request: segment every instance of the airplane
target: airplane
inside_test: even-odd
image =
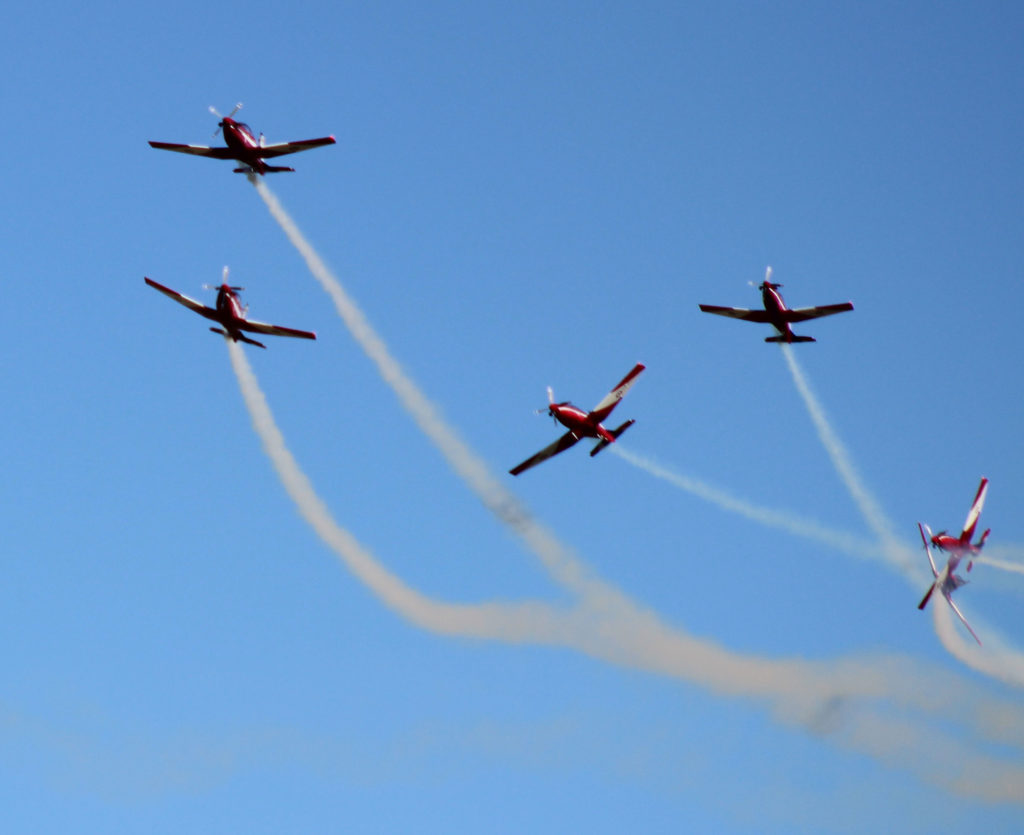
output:
[[[968,572],[973,564],[973,557],[979,553],[990,531],[986,529],[978,543],[972,544],[970,540],[976,527],[987,492],[988,478],[982,478],[977,494],[970,510],[962,532],[959,538],[948,536],[944,531],[933,535],[929,527],[918,522],[919,530],[933,575],[935,579],[918,606],[921,611],[925,608],[934,590],[938,588],[960,620],[980,645],[980,640],[952,599],[952,593],[969,581],[954,574],[964,556],[969,555]],[[937,568],[931,552],[930,545],[949,552],[947,564],[940,572]]]
[[[765,338],[765,342],[774,343],[816,342],[813,337],[794,334],[791,327],[793,323],[853,310],[853,306],[851,302],[806,308],[789,309],[778,291],[783,285],[771,282],[772,268],[768,266],[764,282],[757,286],[762,294],[764,310],[751,310],[700,304],[700,309],[704,312],[755,322],[773,324],[779,335]]]
[[[637,363],[629,373],[588,413],[566,401],[556,404],[551,387],[547,388],[549,404],[546,411],[556,422],[568,427],[568,431],[554,442],[509,471],[513,475],[518,475],[524,471],[571,447],[584,437],[598,438],[598,442],[589,454],[593,457],[625,432],[635,421],[630,419],[614,430],[608,430],[602,424],[645,368],[643,364]],[[538,413],[545,412],[542,408]]]
[[[223,275],[223,283],[217,288],[207,286],[207,289],[218,289],[216,308],[210,308],[195,300],[146,277],[145,282],[150,286],[204,317],[219,323],[221,327],[209,327],[210,331],[230,338],[236,342],[241,341],[262,348],[267,347],[259,342],[244,335],[242,331],[315,340],[316,333],[277,326],[252,320],[246,318],[247,306],[243,307],[237,294],[245,288],[233,286],[227,284],[228,268],[224,266]]]
[[[221,116],[213,106],[208,109],[219,119],[218,130],[222,131],[227,147],[213,147],[149,141],[152,148],[220,159],[231,159],[242,163],[241,167],[233,169],[235,173],[255,173],[260,175],[277,172],[293,172],[294,168],[268,165],[263,160],[336,143],[334,136],[268,145],[262,133],[257,140],[249,126],[232,118],[243,105],[239,102],[228,116]]]

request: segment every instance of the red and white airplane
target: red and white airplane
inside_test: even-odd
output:
[[[981,550],[991,530],[986,529],[977,543],[971,543],[987,493],[988,479],[982,478],[976,496],[966,519],[963,530],[959,537],[948,536],[945,530],[933,535],[929,527],[918,522],[919,531],[928,557],[934,580],[918,607],[923,610],[935,589],[939,589],[953,610],[979,644],[980,640],[952,600],[952,593],[968,581],[956,575],[955,572],[963,558],[968,557],[967,571],[971,570],[974,558]],[[939,572],[932,556],[930,544],[949,553],[946,566]]]
[[[584,437],[598,438],[598,442],[590,452],[592,457],[613,442],[635,422],[632,418],[613,430],[606,429],[602,424],[645,368],[643,364],[637,363],[629,373],[589,412],[585,412],[567,401],[555,403],[551,387],[547,388],[549,403],[547,413],[569,430],[554,442],[509,471],[512,475],[516,475],[571,447]]]
[[[219,323],[221,327],[211,327],[210,331],[230,338],[236,342],[240,341],[260,347],[265,348],[263,344],[244,335],[242,331],[315,340],[316,333],[278,326],[252,320],[246,319],[247,307],[242,305],[237,294],[245,288],[227,285],[228,267],[223,268],[223,283],[217,288],[218,292],[215,308],[210,308],[195,300],[146,277],[145,283],[204,317]]]
[[[705,312],[748,321],[773,324],[779,335],[765,338],[766,342],[783,342],[787,343],[816,341],[813,337],[794,334],[791,327],[793,323],[853,310],[853,306],[851,302],[806,308],[789,309],[778,291],[783,285],[771,282],[772,269],[769,265],[764,281],[758,287],[762,294],[764,310],[751,310],[700,304],[700,309]]]
[[[210,110],[219,120],[218,129],[222,131],[227,147],[214,147],[149,141],[150,146],[154,148],[219,159],[237,160],[242,166],[234,169],[235,173],[250,173],[263,174],[277,172],[293,172],[294,168],[268,165],[263,160],[336,143],[334,136],[268,145],[262,133],[256,138],[249,126],[232,118],[243,105],[239,102],[227,117],[221,116],[211,105]]]

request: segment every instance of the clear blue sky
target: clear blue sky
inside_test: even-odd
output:
[[[673,4],[300,4],[27,4],[10,11],[0,34],[5,161],[3,435],[0,732],[0,808],[9,831],[481,832],[1020,831],[1022,805],[956,789],[959,777],[899,736],[915,711],[882,698],[870,709],[895,716],[892,757],[854,745],[860,708],[826,700],[815,721],[796,720],[755,693],[723,694],[694,673],[663,675],[629,657],[607,660],[619,632],[583,634],[597,650],[439,635],[401,618],[348,572],[297,514],[254,433],[224,346],[199,319],[143,285],[144,275],[199,298],[227,263],[255,318],[319,332],[317,343],[277,340],[246,352],[291,449],[338,521],[405,583],[440,601],[572,602],[531,553],[489,514],[398,405],[252,187],[226,163],[157,152],[146,141],[206,143],[217,124],[206,107],[232,108],[272,142],[335,134],[338,145],[291,157],[296,170],[267,182],[418,384],[506,485],[597,575],[668,626],[757,661],[862,662],[875,675],[920,668],[915,687],[970,691],[969,710],[943,709],[920,720],[951,736],[969,767],[990,756],[1020,781],[1024,746],[980,740],[958,720],[1004,702],[1019,711],[1022,692],[952,658],[916,605],[928,584],[921,552],[918,578],[726,511],[609,455],[575,449],[514,480],[504,471],[554,438],[543,388],[589,408],[638,360],[649,366],[615,416],[637,418],[622,447],[754,503],[806,517],[875,548],[874,538],[819,439],[768,328],[700,314],[698,302],[753,307],[768,263],[793,307],[853,300],[856,312],[802,326],[820,341],[794,351],[859,473],[908,547],[920,521],[956,529],[983,474],[992,480],[985,516],[993,557],[1024,560],[1020,291],[1023,268],[1024,13],[1014,4]],[[957,598],[978,631],[1024,649],[1024,576],[979,565]]]

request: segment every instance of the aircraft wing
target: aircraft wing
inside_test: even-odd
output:
[[[313,332],[309,332],[246,319],[238,324],[239,329],[247,331],[270,335],[301,338],[315,340],[317,335]]]
[[[149,141],[149,144],[154,148],[219,159],[235,159],[237,154],[226,147],[214,147]]]
[[[765,310],[752,310],[702,304],[698,305],[701,311],[743,320],[762,323],[767,323],[770,321]]]
[[[934,577],[938,578],[939,574],[930,549],[929,540],[925,533],[925,527],[919,522],[918,524],[919,530],[930,565]],[[930,528],[928,528],[929,536],[931,532]]]
[[[579,440],[571,431],[566,433],[554,442],[518,465],[509,471],[513,475],[517,475],[556,455],[573,446]]]
[[[144,280],[150,286],[166,295],[177,302],[189,308],[195,312],[207,318],[219,322],[219,318],[215,310],[204,305],[200,302],[160,284],[147,277]]]
[[[961,536],[961,540],[969,541],[972,537],[979,518],[987,495],[988,479],[983,477],[980,483],[979,488],[973,503],[965,522]]]
[[[299,152],[326,145],[335,144],[336,140],[333,136],[321,138],[262,146],[259,150],[260,157],[265,158],[270,158]]]
[[[980,646],[981,645],[981,641],[969,624],[964,616],[954,602],[950,594],[946,593],[944,595],[951,608]]]
[[[787,310],[783,314],[785,321],[792,323],[804,321],[853,310],[853,305],[849,302],[845,303]]]
[[[926,606],[932,594],[936,587],[940,583],[939,574],[930,549],[928,538],[925,533],[925,527],[919,521],[918,526],[922,541],[930,564],[931,570],[935,579],[925,594],[918,606],[922,611]],[[930,535],[930,527],[928,531]]]
[[[600,421],[607,417],[634,383],[639,374],[646,368],[643,364],[637,363],[623,379],[595,406],[590,415]]]

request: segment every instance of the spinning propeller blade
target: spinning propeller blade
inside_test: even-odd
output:
[[[228,289],[237,292],[245,291],[245,287],[227,285],[228,274],[229,272],[229,268],[226,264],[222,271],[222,285],[212,285],[206,284],[202,285],[205,290],[219,290],[224,286],[228,286]]]
[[[759,287],[758,289],[773,288],[777,289],[782,287],[783,285],[775,283],[772,283],[771,279],[773,271],[771,266],[768,266],[766,270],[765,279]]]
[[[218,132],[220,132],[222,128],[224,119],[233,117],[243,106],[241,102],[238,102],[227,117],[222,116],[212,104],[208,109],[211,113],[217,117],[218,121],[218,126],[211,138],[216,136]]]
[[[557,419],[551,408],[554,404],[553,390],[551,386],[547,386],[548,407],[535,410],[538,415],[547,413],[552,417],[557,425]]]

